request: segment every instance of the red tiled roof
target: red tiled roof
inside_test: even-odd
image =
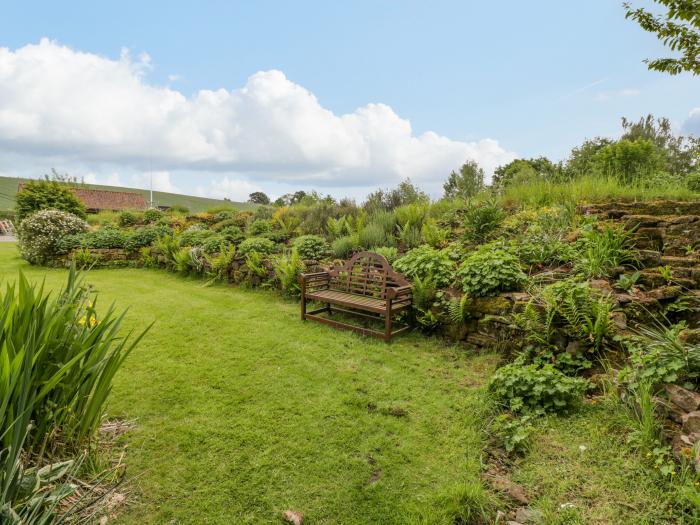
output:
[[[95,189],[72,187],[70,189],[85,205],[87,209],[106,210],[120,210],[129,209],[144,210],[147,206],[145,198],[142,194],[136,193]]]

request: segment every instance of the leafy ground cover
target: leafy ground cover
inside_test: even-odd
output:
[[[204,287],[201,282],[161,271],[131,268],[93,271],[88,278],[101,295],[103,307],[111,300],[131,307],[126,328],[142,328],[155,319],[154,327],[117,376],[109,408],[110,416],[136,420],[135,429],[126,435],[130,503],[117,518],[122,523],[280,523],[283,510],[292,509],[305,513],[305,523],[474,523],[482,506],[491,512],[504,507],[506,498],[491,491],[482,481],[491,412],[484,389],[499,359],[495,354],[471,355],[440,340],[417,335],[400,338],[390,345],[298,320],[298,306],[271,293],[219,286]],[[657,485],[640,456],[626,443],[634,424],[621,406],[608,398],[597,398],[571,416],[545,418],[537,422],[530,452],[510,465],[511,478],[523,486],[534,508],[543,510],[542,523],[682,523],[667,487]],[[0,245],[0,277],[13,280],[20,268],[32,279],[45,279],[49,287],[56,288],[66,279],[64,270],[31,267],[21,260],[13,243]]]

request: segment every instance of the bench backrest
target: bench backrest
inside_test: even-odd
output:
[[[384,299],[388,288],[394,288],[411,284],[407,279],[393,270],[386,258],[379,254],[372,252],[358,252],[344,265],[329,271],[330,281],[329,285],[331,289],[350,293]]]

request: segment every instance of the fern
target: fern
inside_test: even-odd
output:
[[[467,320],[470,316],[471,297],[467,294],[463,294],[459,300],[450,300],[447,305],[447,316],[451,323],[457,325],[462,323]]]
[[[423,310],[429,308],[433,303],[437,289],[436,281],[431,274],[430,274],[422,279],[417,276],[413,278],[413,303],[418,310]]]
[[[299,256],[297,250],[293,249],[290,254],[279,256],[273,260],[273,266],[276,278],[285,294],[295,297],[300,294],[299,277],[304,268],[304,265]]]

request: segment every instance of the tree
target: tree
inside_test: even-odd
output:
[[[625,131],[621,138],[623,140],[648,140],[652,142],[661,150],[665,151],[666,163],[665,170],[674,175],[685,176],[697,170],[700,160],[700,138],[683,136],[674,134],[669,119],[664,117],[656,119],[650,114],[635,122],[622,117],[622,126]]]
[[[83,203],[76,197],[67,184],[51,180],[46,175],[45,179],[33,180],[26,183],[16,195],[16,203],[15,208],[18,223],[39,210],[54,209],[70,213],[84,219],[86,215],[86,209]]]
[[[249,194],[248,202],[255,204],[266,205],[270,204],[270,199],[265,193],[260,191],[257,191]]]
[[[611,139],[601,137],[597,137],[593,139],[586,139],[581,146],[573,148],[564,168],[567,179],[575,179],[583,176],[592,174],[596,168],[596,155],[604,148],[614,143]]]
[[[700,75],[700,0],[654,0],[654,2],[666,7],[667,11],[665,15],[656,16],[643,8],[634,9],[627,1],[623,4],[626,14],[626,18],[635,20],[645,31],[655,33],[662,42],[672,50],[680,52],[681,56],[677,58],[662,58],[651,60],[644,60],[649,69],[674,75],[686,71],[696,75]]]
[[[605,176],[613,176],[628,184],[657,173],[663,171],[666,162],[664,151],[658,148],[651,140],[643,139],[634,140],[622,139],[617,142],[604,147],[596,155],[594,160],[597,172]]]
[[[473,196],[480,192],[484,187],[484,171],[474,160],[469,160],[460,167],[459,174],[453,170],[443,186],[445,198],[468,198]]]
[[[408,178],[400,182],[396,188],[389,190],[379,189],[369,194],[363,206],[368,211],[381,210],[381,209],[390,211],[398,207],[408,204],[419,202],[429,202],[429,196],[416,186]]]
[[[542,155],[541,157],[529,159],[516,159],[505,165],[497,167],[494,171],[494,175],[492,185],[496,190],[502,190],[508,186],[525,182],[537,178],[552,182],[558,181],[564,178],[564,171],[561,163],[554,163]]]

